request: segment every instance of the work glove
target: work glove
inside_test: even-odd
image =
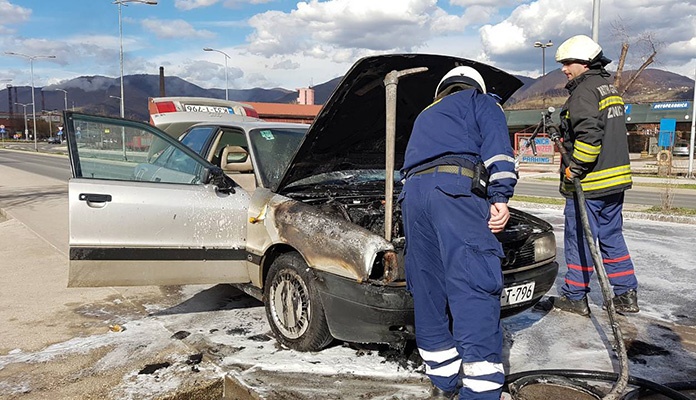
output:
[[[585,170],[584,168],[573,161],[571,161],[569,166],[565,168],[564,174],[567,180],[571,181],[571,183],[575,177],[582,179],[583,175],[584,177]]]

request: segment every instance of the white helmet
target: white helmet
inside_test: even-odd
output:
[[[589,64],[596,60],[598,57],[602,57],[602,48],[596,42],[586,35],[577,35],[568,39],[559,46],[556,52],[555,59],[557,62],[562,63],[568,61],[574,61]]]
[[[482,93],[486,93],[486,86],[483,78],[480,73],[473,68],[468,66],[458,66],[446,73],[440,81],[436,88],[435,97],[451,85],[459,83],[462,84],[466,84],[480,90]]]

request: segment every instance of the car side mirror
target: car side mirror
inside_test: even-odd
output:
[[[224,172],[220,167],[215,166],[208,169],[207,170],[204,175],[204,182],[207,184],[213,184],[219,192],[228,194],[232,193],[236,193],[233,182],[228,178]]]

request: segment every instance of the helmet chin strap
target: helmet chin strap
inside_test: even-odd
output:
[[[439,99],[447,96],[450,94],[460,91],[470,89],[475,89],[481,91],[477,84],[476,86],[463,83],[456,83],[448,86],[444,89],[438,93],[435,99]]]

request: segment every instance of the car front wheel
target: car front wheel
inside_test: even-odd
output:
[[[267,317],[273,332],[279,342],[289,348],[301,351],[319,351],[328,345],[333,339],[330,333],[321,301],[313,276],[303,258],[296,252],[281,255],[271,265],[264,290],[264,300]]]

